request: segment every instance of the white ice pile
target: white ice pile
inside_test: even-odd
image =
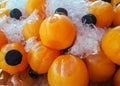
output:
[[[83,25],[81,21],[82,16],[88,13],[88,5],[92,3],[87,1],[89,0],[47,0],[47,6],[46,4],[47,9],[46,10],[47,16],[54,14],[55,10],[56,9],[60,7],[65,8],[68,12],[68,17],[72,20],[76,27],[77,32],[77,36],[75,42],[71,48],[69,49],[69,53],[71,53],[75,55],[82,56],[80,57],[86,56],[88,55],[97,53],[100,49],[100,42],[102,38],[102,37],[105,33],[105,30],[101,28],[95,27],[97,26],[92,27],[87,25]]]
[[[34,11],[30,16],[25,19],[23,19],[17,20],[13,18],[9,18],[11,17],[5,15],[1,17],[0,18],[0,30],[2,30],[5,34],[6,35],[9,42],[15,42],[25,44],[25,42],[22,31],[23,30],[23,26],[26,22],[27,21],[31,22],[39,18],[36,17],[38,17],[37,12],[38,11]]]
[[[47,0],[46,5],[46,12],[48,16],[52,14],[54,14],[55,10],[60,7],[65,8],[68,12],[68,16],[72,19],[74,23],[78,23],[76,22],[80,21],[81,17],[87,13],[88,11],[87,6],[91,3],[85,0]]]
[[[12,10],[12,9],[16,8],[20,9],[23,15],[22,16],[19,20],[9,17],[11,16],[7,16],[5,15],[0,17],[0,30],[2,30],[5,34],[7,38],[9,43],[14,42],[25,44],[26,43],[26,51],[28,51],[31,46],[35,41],[35,39],[33,38],[30,39],[26,42],[24,38],[23,35],[22,31],[23,29],[24,24],[27,22],[27,23],[31,23],[36,20],[38,19],[37,10],[34,11],[31,15],[27,16],[26,17],[25,9],[25,5],[27,0],[8,0],[7,5],[6,3],[6,8],[3,9],[8,9]],[[5,0],[1,0],[3,1]],[[32,39],[32,43],[31,41]]]
[[[97,51],[100,51],[101,40],[106,31],[101,28],[96,28],[94,25],[94,28],[89,26],[82,26],[83,29],[81,31],[77,33],[77,36],[74,44],[73,45],[69,50],[69,52],[75,55],[77,55],[81,57],[82,59],[83,56],[87,56],[91,54],[95,54],[99,52]]]
[[[14,42],[23,43],[24,41],[24,39],[22,33],[22,29],[24,22],[24,20],[17,20],[13,18],[7,17],[9,16],[3,15],[5,16],[0,17],[0,29],[4,32],[7,37],[9,42]]]
[[[17,20],[13,18],[8,17],[10,16],[3,15],[5,16],[0,17],[0,29],[4,32],[7,37],[9,42],[13,42],[24,43],[24,39],[22,34],[22,30],[24,23],[25,19]],[[12,9],[16,8],[20,9],[22,13],[22,17],[25,17],[23,18],[27,17],[25,11],[25,5],[27,0],[7,0],[5,1],[7,1],[6,7],[3,9],[8,9],[12,10]],[[5,0],[4,0],[0,0],[4,2]]]

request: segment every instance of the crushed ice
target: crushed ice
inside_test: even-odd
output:
[[[25,48],[26,52],[30,52],[29,51],[32,46],[33,45],[37,42],[36,38],[37,39],[36,37],[32,37],[30,38],[26,41],[26,45]]]
[[[104,30],[106,29],[95,27],[97,26],[90,27],[92,26],[87,25],[83,25],[81,21],[82,16],[88,13],[88,5],[92,3],[87,1],[89,0],[74,0],[76,1],[70,0],[47,0],[47,7],[46,5],[47,9],[46,10],[47,16],[54,14],[55,10],[56,9],[60,7],[65,8],[68,12],[68,17],[72,20],[76,27],[77,33],[76,39],[72,47],[68,50],[70,54],[71,53],[75,55],[82,56],[80,57],[86,56],[88,55],[97,53],[100,49],[100,42],[102,38],[106,31]]]
[[[22,29],[24,22],[24,20],[17,20],[13,18],[8,17],[8,16],[5,15],[1,17],[0,20],[0,29],[4,32],[7,37],[9,42],[14,42],[23,43],[24,41],[24,39],[22,33]]]
[[[30,16],[25,19],[17,20],[13,18],[9,18],[11,17],[5,15],[1,17],[0,18],[0,30],[2,30],[5,34],[8,39],[9,42],[15,42],[25,44],[25,41],[22,33],[23,27],[23,25],[27,22],[25,21],[30,21],[31,22],[39,18],[38,17],[38,16],[36,12],[38,11],[34,11]]]
[[[69,53],[71,53],[75,55],[83,56],[91,54],[93,54],[97,53],[100,49],[100,42],[102,38],[106,31],[102,28],[95,27],[97,26],[92,27],[88,25],[83,25],[81,22],[81,20],[82,16],[88,13],[88,8],[87,8],[89,4],[91,4],[92,3],[87,1],[89,0],[74,0],[76,1],[70,0],[47,0],[46,5],[46,12],[47,16],[49,16],[53,14],[56,9],[60,7],[65,8],[68,12],[68,16],[73,22],[76,28],[77,34],[76,40],[75,41],[73,45],[69,50]],[[22,32],[23,26],[25,22],[29,20],[30,22],[37,18],[35,12],[28,17],[26,17],[28,19],[26,19],[16,20],[12,18],[6,16],[2,16],[0,19],[0,29],[4,32],[7,37],[10,43],[11,42],[16,42],[25,43],[25,41]],[[25,9],[26,0],[8,0],[8,2],[6,6],[6,8],[12,9],[15,8],[19,8],[25,16],[26,16]]]

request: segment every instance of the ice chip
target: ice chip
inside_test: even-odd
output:
[[[33,44],[34,45],[35,44],[37,40],[36,39],[38,38],[34,37],[30,37],[32,38],[29,38],[26,42],[25,48],[26,52],[30,52],[29,51]]]
[[[38,15],[38,10],[34,10],[32,14],[28,17],[27,16],[26,22],[31,23],[34,21],[39,20],[40,17]]]

